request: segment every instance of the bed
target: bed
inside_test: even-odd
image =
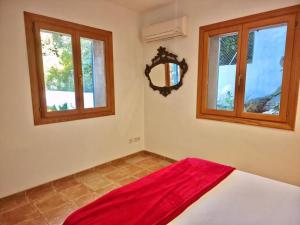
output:
[[[300,187],[295,186],[262,177],[237,170],[235,170],[225,179],[189,207],[168,225],[300,225]]]
[[[63,225],[176,225],[295,225],[300,225],[300,187],[290,185],[236,170],[232,167],[196,158],[188,158],[175,163],[137,181],[117,189],[76,211],[67,218]]]

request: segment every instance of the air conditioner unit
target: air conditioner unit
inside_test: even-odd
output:
[[[183,17],[166,21],[148,26],[144,28],[143,27],[142,33],[143,39],[145,42],[149,42],[161,40],[168,39],[181,36],[186,36],[187,34],[187,16]]]

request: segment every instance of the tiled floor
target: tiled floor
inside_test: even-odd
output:
[[[145,152],[141,152],[110,163],[93,168],[73,175],[29,190],[15,195],[0,199],[0,225],[61,225],[68,214],[112,190],[116,188],[136,180],[150,173],[170,164],[171,160]]]

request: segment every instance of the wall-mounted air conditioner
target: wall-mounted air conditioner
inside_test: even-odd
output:
[[[143,39],[145,42],[149,42],[161,40],[168,39],[181,36],[186,36],[187,34],[187,17],[185,16],[183,17],[166,21],[148,26],[144,28],[143,27],[142,33]]]

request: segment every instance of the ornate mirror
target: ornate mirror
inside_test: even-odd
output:
[[[177,58],[178,56],[172,53],[169,53],[164,47],[159,47],[157,51],[158,51],[157,55],[152,59],[151,65],[146,64],[145,74],[149,81],[149,85],[153,90],[157,90],[165,97],[170,94],[172,90],[176,90],[183,85],[183,78],[188,69],[188,66],[184,58],[179,62]]]

